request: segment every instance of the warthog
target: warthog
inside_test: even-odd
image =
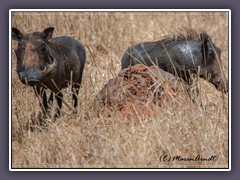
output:
[[[148,66],[155,65],[159,66],[162,69],[173,74],[178,77],[180,77],[189,83],[190,83],[191,79],[191,74],[196,74],[208,80],[219,90],[223,90],[224,92],[228,92],[228,80],[226,79],[222,70],[221,61],[220,59],[221,51],[217,46],[215,46],[208,34],[204,32],[199,34],[192,29],[188,29],[185,34],[180,34],[176,36],[164,38],[164,39],[154,42],[148,42],[140,43],[128,48],[123,55],[121,61],[122,69],[132,66],[136,64],[144,64]]]
[[[61,89],[71,85],[72,90],[73,104],[76,109],[78,103],[77,98],[79,90],[81,83],[85,60],[86,56],[85,54],[85,50],[82,44],[76,40],[72,38],[67,36],[63,36],[52,38],[52,36],[54,29],[53,27],[49,27],[45,29],[41,32],[36,32],[24,34],[18,29],[13,27],[12,30],[12,39],[18,41],[18,46],[15,51],[17,59],[17,73],[21,82],[27,85],[34,87],[35,92],[38,97],[40,101],[40,104],[45,115],[53,103],[53,96],[56,100],[58,105],[56,116],[60,116],[60,110],[62,107],[62,99],[63,95]],[[51,93],[49,99],[47,96],[46,89],[50,89]]]

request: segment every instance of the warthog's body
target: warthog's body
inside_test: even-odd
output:
[[[180,35],[175,37],[162,39],[162,40],[154,42],[147,42],[134,45],[126,50],[121,60],[122,68],[123,69],[136,64],[144,64],[148,66],[157,65],[162,69],[184,79],[185,81],[189,82],[191,74],[196,74],[209,80],[213,84],[220,90],[228,91],[228,82],[225,77],[222,71],[220,58],[221,52],[220,48],[216,47],[213,43],[210,37],[205,33],[198,34],[192,30],[188,30],[186,35]]]
[[[61,89],[66,87],[71,84],[72,86],[73,95],[74,107],[77,107],[77,97],[78,93],[81,83],[85,60],[85,50],[82,44],[76,40],[72,38],[67,36],[63,36],[52,38],[52,35],[54,28],[51,27],[46,29],[42,32],[37,32],[29,33],[24,35],[22,32],[15,28],[12,28],[12,36],[14,40],[18,41],[18,47],[15,52],[17,57],[17,71],[19,78],[24,84],[29,85],[34,87],[36,93],[40,99],[40,103],[43,108],[45,114],[50,105],[52,105],[53,97],[55,95],[57,102],[59,107],[57,115],[61,114],[59,110],[60,110],[62,106],[62,96]],[[48,100],[45,90],[46,88],[52,91]]]

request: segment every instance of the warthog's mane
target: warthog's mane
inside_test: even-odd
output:
[[[206,32],[202,31],[201,32],[197,32],[196,30],[190,28],[187,28],[179,30],[176,34],[172,35],[162,36],[160,39],[160,40],[154,42],[149,46],[146,49],[145,47],[145,51],[149,53],[152,51],[158,50],[164,48],[168,49],[176,45],[183,44],[187,44],[194,41],[200,42],[202,41],[200,35],[202,34],[206,34],[204,35],[208,36]]]
[[[177,44],[182,43],[186,43],[190,41],[199,41],[200,43],[201,39],[200,34],[206,34],[208,36],[206,32],[202,31],[203,32],[197,32],[196,30],[188,28],[189,29],[184,29],[179,31],[174,35],[166,36],[161,38],[158,42],[159,43],[166,46],[176,45],[177,42]]]

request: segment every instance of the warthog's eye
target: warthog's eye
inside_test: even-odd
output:
[[[208,56],[209,58],[213,58],[214,54],[213,50],[209,50],[208,52]]]
[[[44,42],[41,46],[41,50],[44,51],[46,51],[46,44]]]
[[[43,70],[44,70],[45,66],[44,65],[40,65],[40,69]]]
[[[19,43],[18,46],[18,50],[25,50],[26,48],[25,44]]]

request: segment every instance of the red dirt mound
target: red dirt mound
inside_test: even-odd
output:
[[[100,114],[105,115],[111,116],[111,113],[120,112],[120,115],[130,117],[134,115],[141,116],[148,116],[152,115],[157,108],[162,107],[170,103],[177,105],[181,104],[182,100],[188,98],[185,92],[185,84],[179,82],[175,76],[154,66],[148,67],[140,64],[122,70],[116,78],[109,80],[102,90],[98,93],[97,98],[97,103],[100,109]],[[183,96],[178,94],[182,92]]]

